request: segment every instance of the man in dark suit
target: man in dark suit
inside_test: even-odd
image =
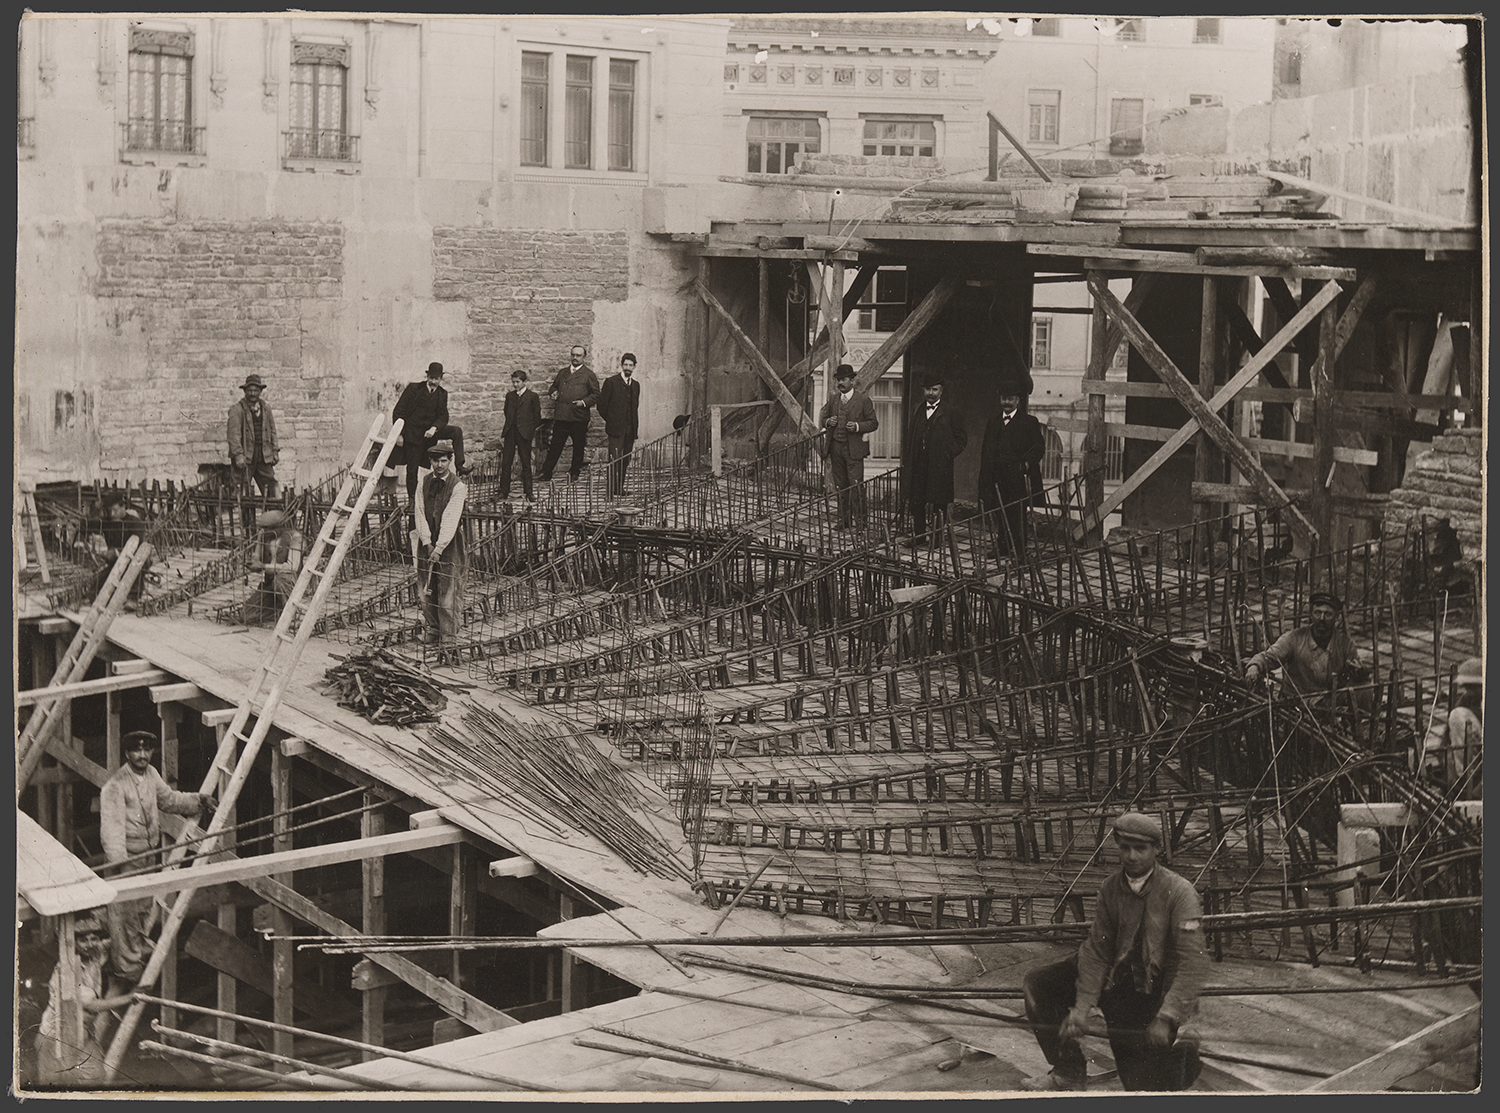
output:
[[[554,403],[552,431],[548,451],[540,480],[550,482],[565,445],[571,437],[573,445],[569,477],[575,483],[583,468],[591,407],[598,403],[599,383],[592,369],[585,362],[586,349],[581,345],[574,345],[570,350],[570,364],[558,371],[548,392]]]
[[[907,543],[910,548],[933,543],[943,523],[954,494],[953,462],[967,447],[967,433],[962,417],[943,401],[944,380],[935,375],[929,377],[924,387],[924,399],[912,415],[907,429],[905,469],[907,496],[913,515],[914,535]],[[931,534],[927,530],[931,516]]]
[[[1045,448],[1045,435],[1038,419],[1026,411],[1026,395],[1019,383],[1009,380],[1001,384],[1000,410],[987,423],[982,444],[979,478],[979,495],[982,508],[994,514],[997,547],[1001,555],[1024,556],[1027,542],[1027,507],[1041,498],[1042,486],[1040,464]]]
[[[864,463],[869,451],[865,435],[878,429],[879,423],[873,403],[866,392],[855,389],[856,373],[850,364],[840,364],[835,371],[836,392],[824,403],[819,416],[820,427],[825,430],[827,467],[838,495],[839,530],[864,529],[866,522],[865,492],[862,486]]]
[[[472,470],[464,464],[463,437],[461,429],[449,423],[448,394],[442,384],[444,370],[441,362],[431,362],[425,381],[410,383],[404,389],[393,411],[393,419],[405,421],[400,443],[406,468],[406,484],[409,507],[414,505],[419,467],[425,467],[429,449],[439,439],[451,440],[453,446],[456,470],[464,477]]]
[[[639,427],[640,383],[633,378],[637,360],[634,354],[627,352],[622,355],[620,374],[608,378],[603,385],[599,398],[599,411],[604,420],[607,439],[609,464],[606,479],[606,495],[611,498],[621,498],[625,492],[625,476]]]
[[[534,502],[532,475],[533,453],[533,436],[541,420],[540,402],[538,397],[529,387],[527,371],[517,369],[512,376],[513,388],[504,399],[504,423],[502,431],[503,450],[500,480],[500,499],[509,499],[512,464],[519,450],[522,488],[527,502]]]

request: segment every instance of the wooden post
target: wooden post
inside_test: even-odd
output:
[[[294,1023],[292,974],[293,970],[294,944],[287,937],[294,931],[292,917],[280,906],[273,906],[271,920],[273,932],[278,938],[273,941],[273,1022],[290,1027]],[[293,850],[292,817],[284,814],[292,805],[292,759],[284,755],[280,746],[273,746],[271,774],[274,810],[272,851]],[[272,1051],[279,1055],[294,1056],[294,1040],[290,1031],[274,1030]],[[287,874],[272,879],[289,886],[293,877]],[[284,1072],[286,1068],[280,1067],[277,1072]]]
[[[466,843],[458,842],[451,847],[453,856],[451,880],[450,935],[457,937],[466,937],[475,934],[477,919],[477,900],[478,890],[477,857]],[[451,981],[460,988],[465,988],[466,982],[463,966],[464,951],[454,950],[452,962]]]
[[[830,337],[830,361],[835,369],[845,360],[846,347],[843,327],[842,300],[846,283],[845,264],[841,261],[836,261],[832,264],[833,280],[833,289],[827,299],[828,306],[837,316],[828,322]]]
[[[1203,277],[1200,323],[1199,391],[1207,399],[1216,393],[1216,380],[1220,343],[1220,316],[1218,310],[1218,280],[1207,275]],[[1206,433],[1200,432],[1195,439],[1195,481],[1217,483],[1223,482],[1223,453]],[[1220,517],[1226,508],[1223,504],[1199,502],[1195,500],[1193,504],[1194,521],[1211,520]]]
[[[121,692],[109,692],[105,694],[106,704],[106,750],[105,767],[112,775],[122,764],[121,740],[121,719],[120,714]],[[167,776],[165,766],[166,758],[163,752],[163,779]],[[63,734],[65,738],[71,738],[71,732]]]
[[[691,307],[689,318],[694,334],[691,338],[695,366],[691,368],[688,395],[688,413],[702,415],[707,405],[709,365],[711,356],[711,332],[712,310],[706,303]],[[706,255],[698,258],[697,280],[703,289],[711,289],[710,260]],[[695,458],[697,440],[690,439],[690,451]],[[693,458],[689,461],[695,467],[701,465],[701,461]]]
[[[85,1019],[78,991],[79,962],[75,947],[75,913],[67,912],[58,917],[56,937],[58,950],[59,992],[60,1000],[68,1005],[58,1008],[60,1060],[66,1065],[77,1065],[81,1059],[81,1051],[84,1046],[84,1029]]]
[[[722,474],[722,408],[718,405],[710,406],[710,467],[713,475],[718,476]]]
[[[561,1012],[566,1013],[574,1010],[577,1006],[574,998],[575,964],[576,960],[566,950],[558,950],[560,965],[560,982],[559,995]],[[559,893],[559,921],[566,921],[574,917],[574,905],[572,899],[565,893]]]
[[[222,1012],[237,1013],[237,979],[231,974],[221,971],[217,975],[217,1008]],[[226,899],[218,905],[216,917],[217,927],[233,938],[237,930],[237,909],[232,900]],[[226,1017],[216,1018],[216,1038],[227,1043],[234,1043],[236,1035],[236,1021]],[[177,714],[169,716],[168,707],[180,714],[179,705],[164,703],[158,706],[164,728],[171,722],[175,749]],[[231,804],[225,820],[226,826],[233,828],[237,822],[237,808]]]
[[[1096,299],[1093,303],[1091,319],[1090,354],[1084,376],[1084,387],[1087,397],[1087,430],[1085,435],[1083,460],[1084,474],[1085,521],[1090,523],[1084,535],[1084,544],[1097,545],[1102,542],[1103,524],[1096,513],[1104,498],[1104,478],[1103,471],[1106,455],[1107,434],[1105,428],[1105,396],[1102,392],[1109,358],[1106,342],[1107,318],[1102,304]],[[992,147],[997,140],[997,134],[992,127],[991,134]],[[1090,392],[1091,384],[1099,389]]]
[[[757,259],[758,277],[758,328],[757,337],[759,350],[769,358],[770,316],[769,291],[769,271],[768,260],[763,256]]]
[[[1338,307],[1335,301],[1324,309],[1319,320],[1318,355],[1312,371],[1314,442],[1315,448],[1311,490],[1310,517],[1320,539],[1319,549],[1332,551],[1333,498],[1330,486],[1335,466],[1333,455],[1336,437],[1334,414],[1334,369],[1337,356],[1336,331],[1338,323]]]
[[[362,861],[362,930],[369,935],[383,935],[387,928],[387,914],[384,890],[385,862],[383,856]],[[385,1040],[384,1022],[387,987],[380,985],[362,990],[362,1042],[383,1047]],[[363,797],[365,811],[361,817],[361,836],[368,839],[385,833],[385,817],[377,808],[381,801],[379,796],[368,792]],[[375,1051],[362,1051],[363,1062],[377,1058]]]

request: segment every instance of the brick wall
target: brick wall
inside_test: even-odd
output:
[[[498,435],[503,424],[503,402],[514,369],[524,369],[542,394],[543,417],[550,417],[551,402],[545,395],[552,373],[566,362],[569,346],[580,343],[592,349],[595,301],[625,301],[629,279],[629,246],[626,232],[578,232],[545,230],[438,227],[433,229],[434,298],[463,300],[468,307],[470,367],[449,378],[450,413],[476,447]],[[590,443],[603,443],[603,423],[596,418],[590,424]],[[601,380],[615,369],[600,366],[591,350],[589,362]]]
[[[98,403],[100,455],[105,476],[196,478],[199,463],[226,461],[225,415],[247,373],[260,373],[268,382],[264,397],[275,413],[286,475],[294,463],[338,455],[343,436],[340,379],[303,362],[302,304],[305,299],[336,299],[342,296],[344,234],[338,223],[246,221],[105,220],[96,236],[98,272],[93,286],[111,330],[139,327],[146,343],[142,364],[109,369]]]
[[[1418,456],[1408,469],[1401,487],[1392,492],[1385,518],[1385,527],[1389,530],[1402,529],[1408,524],[1420,527],[1424,519],[1447,520],[1458,536],[1465,563],[1482,562],[1484,499],[1483,464],[1483,438],[1481,429],[1462,429],[1434,438],[1430,450]]]

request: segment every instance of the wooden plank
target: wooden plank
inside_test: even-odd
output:
[[[116,889],[112,883],[101,879],[26,813],[18,809],[16,815],[16,879],[18,894],[32,910],[41,915],[53,916],[90,909],[111,903],[116,899]]]
[[[378,858],[408,850],[450,845],[463,840],[465,834],[459,827],[447,826],[440,828],[427,828],[266,854],[117,879],[115,883],[122,899],[135,899],[231,881],[240,881],[258,874],[281,873],[350,861]]]
[[[156,703],[173,702],[180,702],[191,699],[203,699],[207,694],[195,684],[187,682],[157,686],[152,688],[150,693],[152,701]]]
[[[112,660],[107,662],[107,675],[123,675],[147,672],[156,668],[150,661],[139,658],[131,658],[129,659]]]
[[[858,252],[851,250],[834,251],[787,248],[762,249],[752,245],[726,244],[710,244],[693,253],[701,257],[762,259],[823,262],[827,261],[858,262]]]
[[[1193,252],[1158,250],[1128,247],[1095,247],[1087,244],[1043,243],[1032,242],[1026,245],[1027,254],[1046,256],[1080,258],[1084,268],[1112,271],[1149,271],[1231,277],[1259,277],[1269,275],[1323,279],[1354,280],[1356,272],[1348,268],[1296,265],[1214,265],[1199,262]]]
[[[43,741],[43,751],[100,789],[112,777],[112,772],[88,758],[83,754],[83,741],[73,738],[74,745],[70,747],[54,736]]]
[[[912,343],[941,312],[963,284],[961,277],[951,272],[944,275],[900,325],[861,366],[856,375],[856,388],[866,389],[882,376],[905,353]]]
[[[816,424],[788,389],[763,355],[729,312],[708,288],[701,277],[694,282],[700,298],[724,324],[737,344],[750,360],[753,368],[783,408],[796,422],[799,429],[809,436],[817,431]]]
[[[170,679],[170,674],[162,670],[154,669],[148,672],[131,672],[102,678],[22,691],[16,695],[16,707],[33,706],[42,699],[62,698],[73,699],[154,685]]]
[[[1395,1083],[1449,1057],[1476,1041],[1479,1033],[1481,1004],[1476,1003],[1464,1011],[1439,1021],[1344,1070],[1307,1088],[1308,1093],[1337,1092],[1372,1092],[1385,1090]]]
[[[1442,217],[1420,210],[1400,206],[1365,195],[1292,175],[1266,170],[1261,172],[1267,177],[1284,184],[1332,196],[1408,218],[1416,222],[1436,227],[1457,228],[1470,227],[1463,222]]]

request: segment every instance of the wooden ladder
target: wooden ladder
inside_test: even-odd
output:
[[[196,838],[196,855],[205,858],[215,853],[233,814],[238,795],[250,775],[252,767],[346,553],[355,540],[366,508],[404,424],[399,420],[382,436],[383,415],[373,422],[308,553],[258,667],[226,731],[200,792],[220,797],[205,834]],[[160,938],[139,981],[138,989],[148,989],[159,975],[168,955],[172,954],[194,890],[181,889],[161,929]],[[122,1019],[103,1063],[106,1081],[114,1077],[147,1003],[136,999]],[[168,856],[167,869],[184,859],[196,834],[196,826],[188,823]],[[245,733],[252,713],[256,718],[254,728]]]
[[[20,572],[24,573],[34,567],[38,568],[42,585],[50,586],[51,580],[47,557],[42,537],[38,513],[34,496],[35,486],[31,480],[21,480],[18,485],[21,499],[20,503],[21,529],[17,554],[20,559]]]
[[[151,557],[152,547],[132,534],[127,541],[89,610],[79,620],[79,627],[69,647],[55,669],[51,686],[75,683],[82,680],[106,636],[113,619],[124,606],[130,591]],[[17,798],[24,789],[63,718],[62,711],[70,704],[67,698],[42,698],[34,709],[17,739]]]

